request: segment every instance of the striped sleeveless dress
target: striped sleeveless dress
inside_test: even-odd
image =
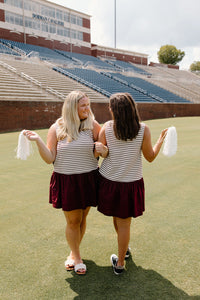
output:
[[[137,217],[143,214],[145,207],[144,200],[145,200],[143,176],[142,171],[142,153],[141,149],[143,140],[145,124],[142,122],[137,136],[132,140],[125,141],[119,140],[115,137],[113,126],[113,120],[106,123],[105,133],[108,149],[109,147],[109,153],[108,157],[104,159],[99,170],[100,174],[100,178],[99,179],[100,183],[98,195],[98,210],[104,214],[110,216],[115,216],[120,218]]]
[[[67,142],[67,138],[57,142],[57,151],[56,158],[54,162],[54,169],[50,183],[50,195],[49,202],[56,208],[61,208],[65,211],[70,211],[76,209],[84,209],[90,206],[97,206],[97,200],[98,162],[93,153],[94,143],[92,130],[84,130],[79,133],[78,139],[71,142]]]

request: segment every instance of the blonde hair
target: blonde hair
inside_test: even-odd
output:
[[[64,102],[62,109],[62,113],[61,118],[58,119],[57,122],[58,125],[57,136],[58,141],[63,139],[67,137],[67,141],[70,142],[77,139],[80,131],[84,130],[93,129],[93,124],[94,116],[90,108],[89,115],[87,119],[81,121],[78,114],[78,103],[81,99],[85,97],[88,98],[88,96],[84,93],[80,91],[72,91],[72,92],[68,94]]]

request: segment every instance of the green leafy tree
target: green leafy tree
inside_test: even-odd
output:
[[[158,59],[160,63],[166,64],[170,64],[175,65],[182,60],[185,55],[185,52],[177,49],[175,46],[171,45],[163,45],[165,46],[161,46],[160,50],[157,52],[158,56]]]
[[[200,61],[196,61],[190,65],[190,70],[193,71],[200,71]]]

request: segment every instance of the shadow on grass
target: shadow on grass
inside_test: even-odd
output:
[[[96,265],[92,260],[84,260],[88,270],[86,275],[82,276],[76,274],[72,272],[72,278],[67,278],[66,281],[70,284],[70,288],[78,295],[73,299],[100,300],[105,299],[109,300],[114,299],[118,299],[155,300],[185,300],[200,299],[200,296],[190,296],[180,289],[176,287],[168,280],[153,270],[146,270],[139,266],[136,266],[131,257],[126,263],[126,272],[119,276],[115,275],[111,267],[104,267]]]

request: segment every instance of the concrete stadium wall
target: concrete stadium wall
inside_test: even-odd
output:
[[[46,102],[12,101],[0,101],[0,133],[16,131],[19,131],[25,128],[30,129],[35,129],[46,128],[50,127],[61,114],[61,109],[64,102]],[[196,116],[200,116],[200,104],[175,104],[170,103],[166,104],[148,103],[138,103],[137,107],[142,121],[153,119],[170,118],[177,117]],[[111,117],[108,108],[108,103],[92,103],[91,106],[97,121],[100,123],[103,123],[112,118]]]

